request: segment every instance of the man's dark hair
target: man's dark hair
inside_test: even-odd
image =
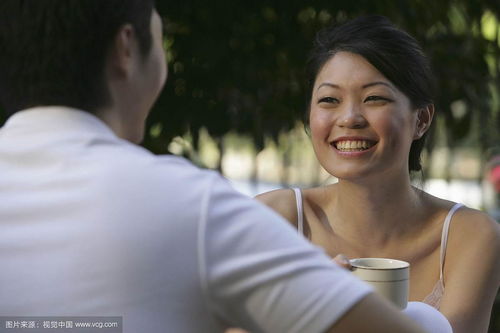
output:
[[[385,17],[376,15],[362,16],[340,25],[327,28],[317,34],[314,46],[309,59],[309,103],[311,99],[312,90],[317,76],[327,61],[338,52],[345,51],[361,55],[408,97],[412,104],[412,108],[423,108],[433,103],[434,78],[427,58],[416,40],[407,33],[397,28]],[[409,154],[409,171],[421,171],[420,156],[425,143],[426,134],[413,142]]]
[[[30,107],[46,105],[64,105],[92,112],[109,103],[110,99],[104,76],[104,67],[109,48],[120,27],[128,23],[133,26],[142,55],[147,55],[151,48],[152,40],[150,25],[155,0],[0,0],[0,102],[9,114]]]

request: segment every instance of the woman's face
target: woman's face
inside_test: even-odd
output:
[[[408,156],[412,141],[417,138],[417,112],[412,110],[410,100],[362,56],[347,52],[339,52],[326,63],[317,76],[313,89],[310,110],[310,123],[313,148],[320,163],[331,174],[341,179],[355,180],[375,175],[408,173]]]

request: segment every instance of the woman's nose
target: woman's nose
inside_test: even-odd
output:
[[[349,104],[344,107],[338,120],[338,126],[342,127],[353,128],[364,128],[367,124],[367,120],[363,115],[361,111],[360,106],[353,104]]]

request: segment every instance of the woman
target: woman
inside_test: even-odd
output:
[[[333,257],[344,253],[348,258],[363,257],[382,257],[400,259],[411,263],[409,300],[425,302],[440,310],[447,318],[456,332],[487,332],[492,306],[500,282],[500,233],[498,225],[484,213],[435,197],[412,186],[410,182],[410,172],[421,170],[420,155],[434,112],[431,90],[432,77],[426,57],[413,37],[393,26],[386,18],[378,16],[356,18],[345,24],[319,32],[310,60],[311,80],[309,112],[309,124],[314,151],[323,168],[340,180],[336,184],[300,190],[283,189],[259,195],[258,199],[282,215],[312,242],[322,247]]]

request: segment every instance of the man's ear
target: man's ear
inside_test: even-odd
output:
[[[116,34],[109,50],[108,63],[110,73],[113,77],[122,79],[128,77],[132,70],[133,62],[137,47],[137,43],[135,38],[135,34],[133,26],[129,24],[122,25]]]
[[[414,140],[420,139],[430,127],[434,114],[435,109],[433,104],[428,104],[428,105],[424,107],[417,110],[417,115],[415,131],[414,136]]]

